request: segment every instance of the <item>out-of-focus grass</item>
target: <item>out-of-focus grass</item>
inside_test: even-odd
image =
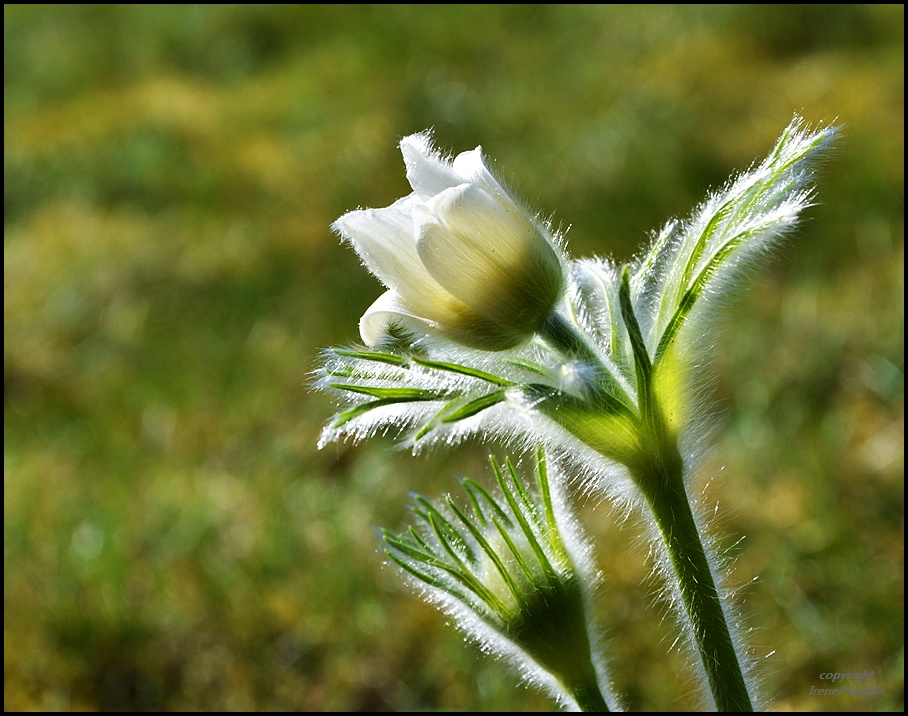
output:
[[[390,441],[315,451],[316,437],[332,406],[306,387],[319,348],[356,340],[356,319],[381,289],[329,232],[329,222],[351,207],[385,205],[407,191],[395,139],[433,125],[440,144],[459,151],[482,143],[517,189],[571,228],[570,251],[630,257],[650,229],[690,210],[708,188],[765,153],[793,113],[845,124],[845,137],[823,174],[809,222],[734,309],[721,345],[715,395],[724,412],[707,478],[724,513],[722,542],[734,546],[739,581],[761,578],[743,592],[760,654],[777,651],[764,668],[767,691],[778,710],[901,710],[903,699],[903,6],[119,6],[5,6],[4,327],[4,700],[6,709],[278,709],[282,710],[547,709],[550,704],[465,646],[436,613],[402,591],[379,557],[374,525],[400,525],[409,489],[435,495],[463,471],[485,479],[480,445],[417,460],[391,449]],[[612,639],[616,684],[636,710],[692,707],[670,630],[649,603],[642,553],[627,550],[635,530],[614,525],[604,505],[583,512],[599,541],[606,580],[602,609]],[[881,697],[811,697],[823,672],[867,670]]]

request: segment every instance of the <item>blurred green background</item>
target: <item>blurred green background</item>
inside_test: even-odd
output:
[[[709,189],[763,156],[796,111],[811,122],[844,123],[844,137],[819,178],[818,202],[800,231],[732,309],[720,347],[715,395],[721,417],[703,483],[720,506],[721,542],[735,557],[742,599],[759,655],[766,692],[777,710],[901,710],[903,701],[903,299],[904,9],[902,5],[8,6],[4,6],[4,641],[6,710],[549,710],[549,701],[473,650],[436,612],[405,592],[382,562],[375,526],[401,527],[409,490],[435,496],[463,472],[488,480],[482,444],[413,459],[385,439],[316,451],[317,436],[333,405],[307,388],[320,348],[357,341],[356,320],[382,289],[328,230],[335,217],[358,206],[385,206],[409,191],[396,143],[402,135],[434,126],[440,146],[456,152],[482,145],[515,190],[567,227],[571,254],[630,258],[650,231],[693,208]],[[617,524],[604,505],[587,504],[582,513],[599,544],[606,581],[601,607],[611,640],[615,681],[633,710],[690,709],[696,705],[669,624],[652,596],[637,527]],[[809,696],[822,672],[868,670],[883,695],[865,698]]]

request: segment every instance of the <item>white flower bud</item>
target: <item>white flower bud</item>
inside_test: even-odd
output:
[[[563,261],[552,240],[529,219],[486,168],[479,147],[446,161],[433,150],[425,133],[404,138],[400,144],[413,192],[386,208],[351,211],[338,219],[333,228],[351,243],[367,267],[390,289],[367,310],[359,325],[363,342],[373,347],[381,343],[395,323],[418,335],[434,331],[466,346],[496,351],[515,347],[532,336],[551,312],[563,289]]]

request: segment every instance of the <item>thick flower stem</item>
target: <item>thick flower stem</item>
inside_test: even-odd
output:
[[[629,270],[626,266],[622,273],[619,295],[621,311],[632,347],[637,377],[641,446],[640,455],[626,464],[651,511],[668,555],[692,633],[718,711],[753,712],[753,708],[729,629],[724,610],[690,505],[684,483],[684,465],[675,438],[669,430],[653,380],[655,369],[633,307]]]
[[[676,448],[664,446],[652,455],[653,459],[632,469],[632,473],[648,504],[660,532],[676,578],[680,594],[715,702],[719,712],[752,712],[753,708],[716,585],[685,490],[683,478],[683,462]]]
[[[569,692],[576,702],[581,712],[596,713],[600,713],[611,712],[605,700],[595,679],[587,683],[577,685],[575,688],[569,689]]]

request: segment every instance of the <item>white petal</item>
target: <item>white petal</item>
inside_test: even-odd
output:
[[[450,162],[446,160],[432,147],[429,132],[417,133],[401,139],[400,148],[405,161],[407,178],[416,194],[422,199],[426,200],[444,190],[457,185],[463,181],[453,169]]]
[[[425,207],[430,211],[414,208],[414,218],[418,232],[417,249],[423,263],[438,283],[486,319],[502,325],[513,323],[516,330],[523,331],[549,310],[560,292],[563,279],[561,263],[553,247],[527,221],[518,221],[487,193],[476,186],[465,184],[440,194]]]
[[[534,241],[544,241],[534,232],[529,234],[529,227],[514,221],[495,199],[478,187],[467,183],[445,191],[422,207],[415,208],[413,215],[417,233],[417,251],[424,265],[439,282],[464,300],[477,289],[494,291],[513,266],[521,264]],[[465,292],[455,291],[453,285],[471,286]]]
[[[419,200],[412,194],[383,209],[369,209],[352,211],[339,218],[333,225],[334,229],[351,244],[367,268],[389,288],[393,288],[401,281],[412,279],[417,281],[428,276],[417,253],[412,218],[412,205]]]
[[[367,310],[360,320],[359,327],[363,342],[368,346],[374,348],[379,347],[391,337],[391,327],[397,325],[418,337],[430,333],[433,329],[433,323],[414,315],[404,304],[398,294],[393,291],[387,291],[378,298]]]
[[[499,193],[506,194],[503,188],[487,168],[482,155],[481,145],[472,150],[462,152],[455,157],[452,165],[455,172],[461,177],[461,181],[476,184],[491,194]]]
[[[411,194],[384,209],[357,210],[344,215],[334,223],[333,228],[351,243],[365,265],[388,289],[392,289],[414,313],[435,321],[461,321],[468,308],[440,285],[422,263],[417,251],[413,215],[414,211],[426,210],[415,195]]]

